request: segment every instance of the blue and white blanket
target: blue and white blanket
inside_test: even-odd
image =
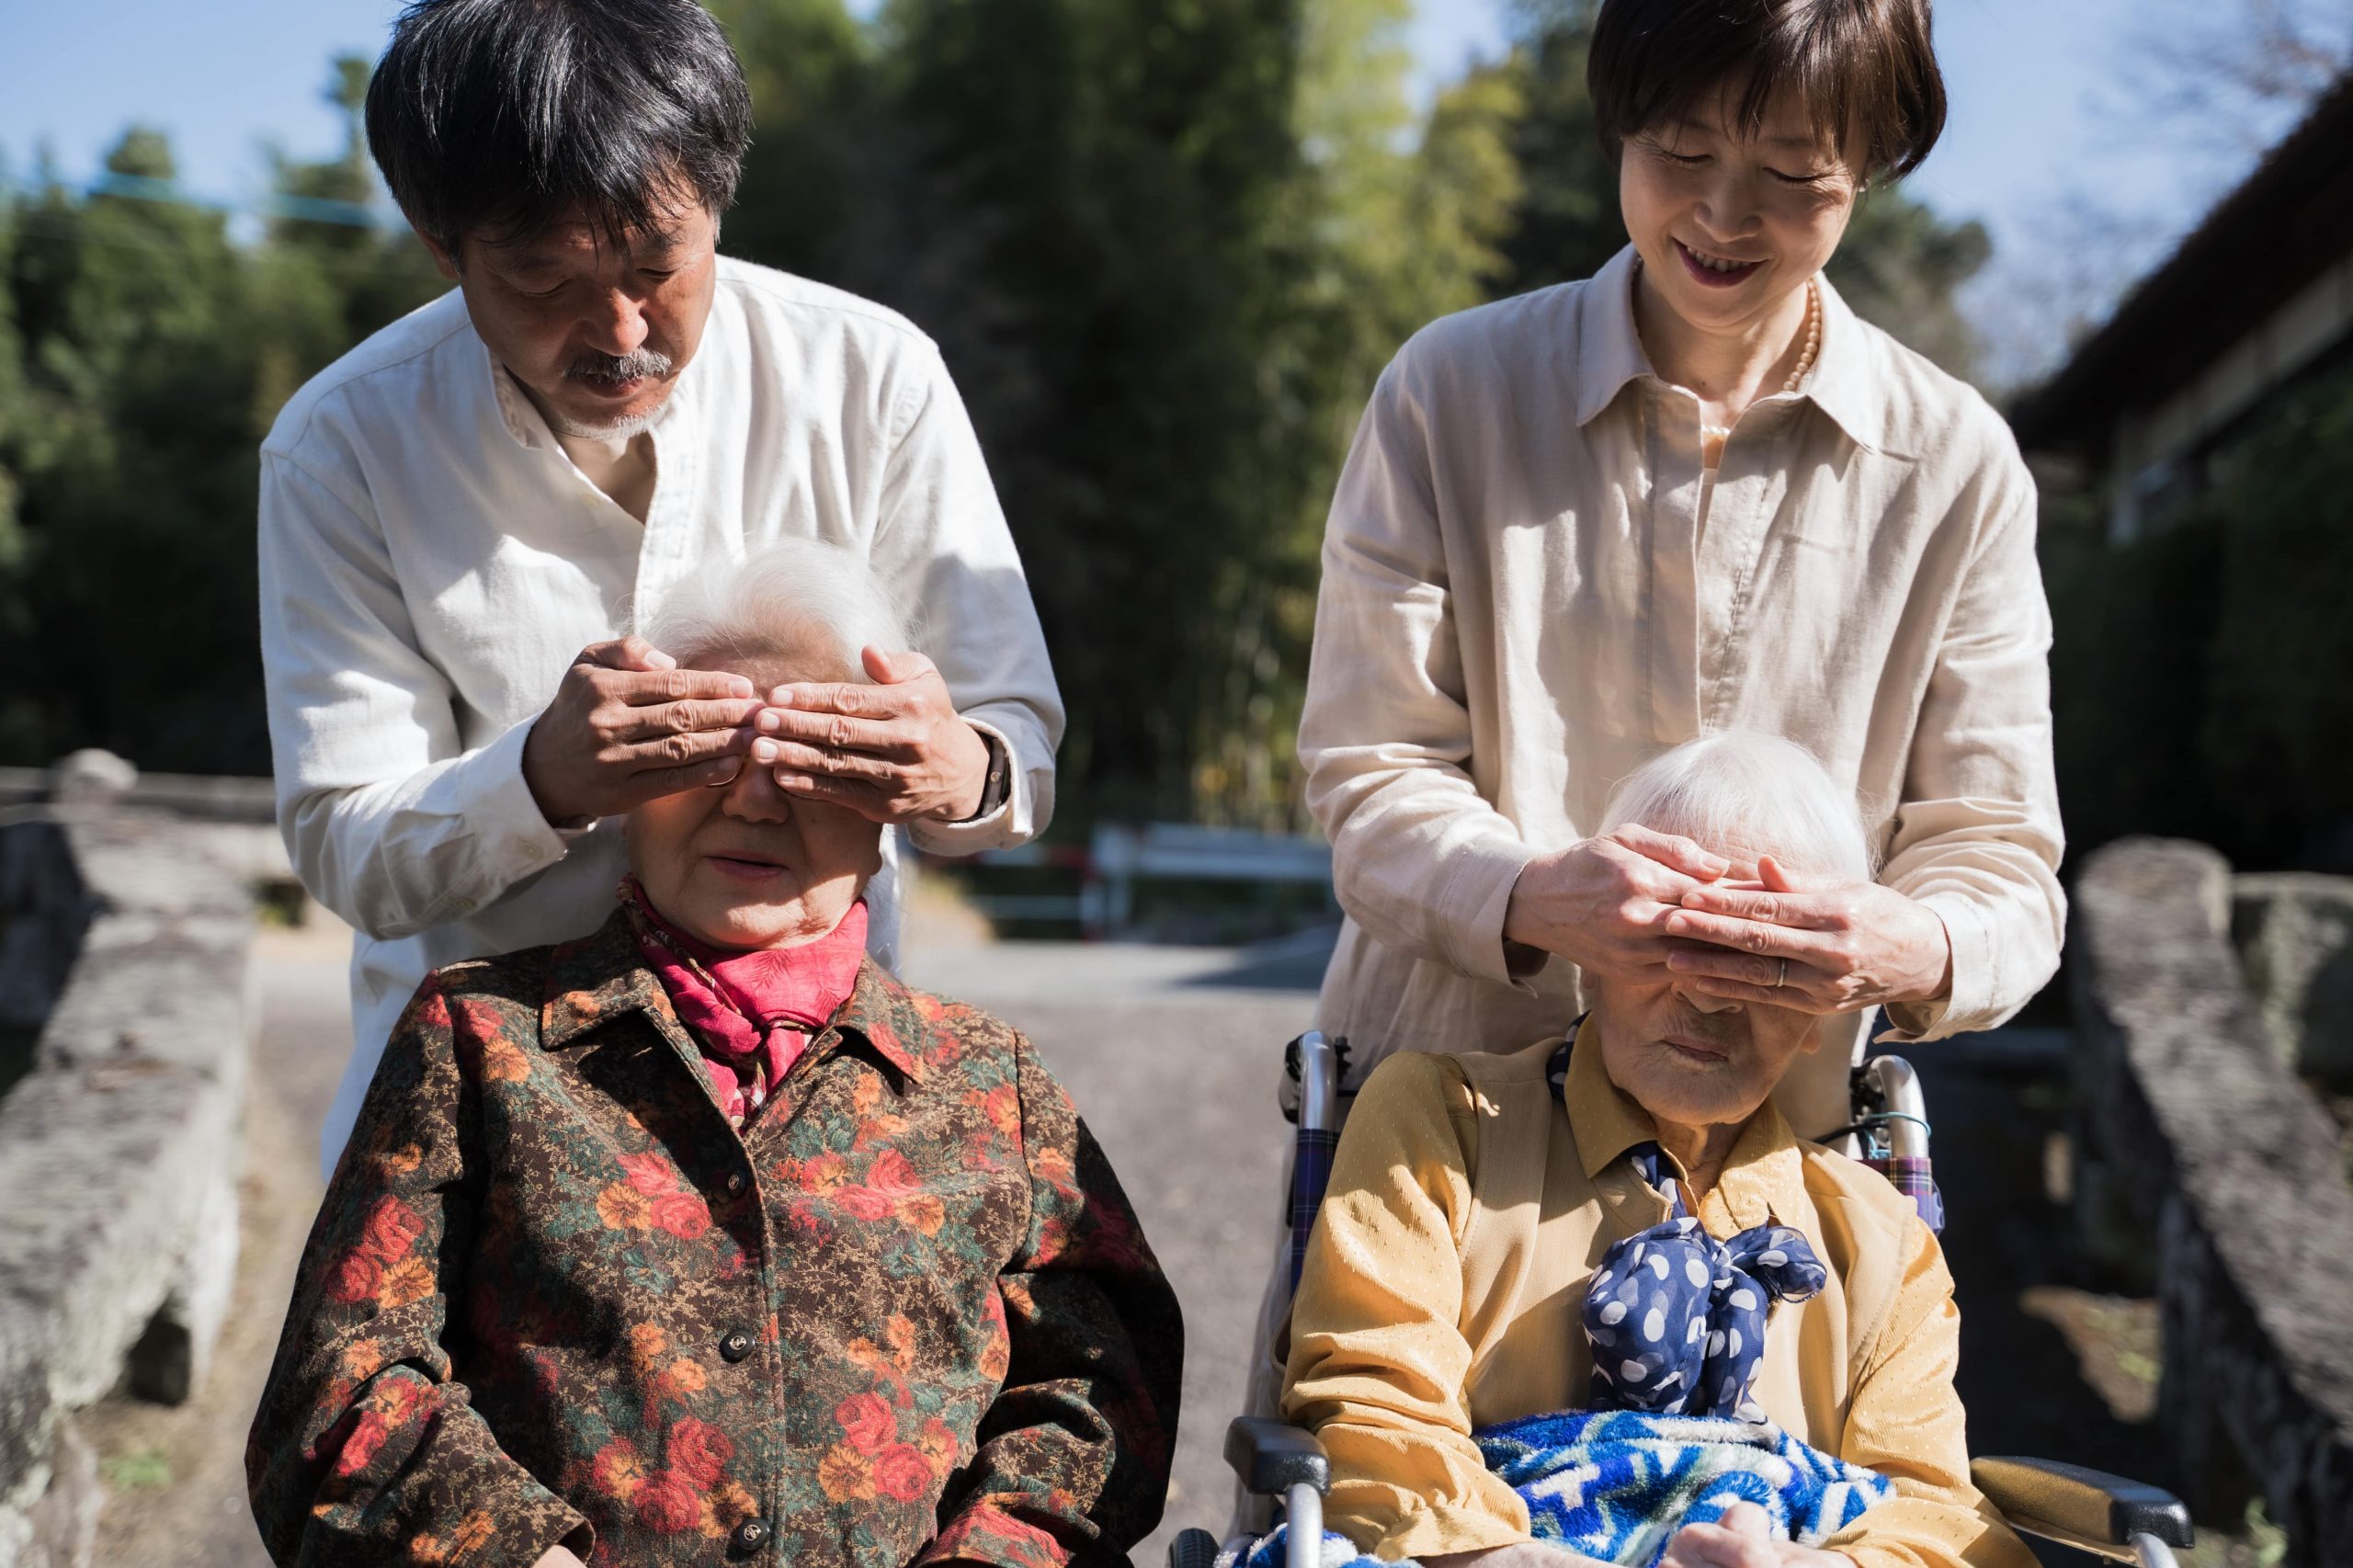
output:
[[[1736,1502],[1749,1502],[1765,1510],[1776,1537],[1815,1546],[1894,1492],[1887,1479],[1800,1443],[1776,1426],[1718,1416],[1690,1416],[1611,1409],[1534,1416],[1473,1433],[1488,1469],[1511,1485],[1529,1506],[1534,1537],[1586,1556],[1637,1568],[1656,1563],[1674,1531],[1684,1524],[1713,1522]],[[1374,1568],[1344,1537],[1326,1531],[1322,1568]],[[1287,1568],[1281,1527],[1250,1549],[1245,1568]]]

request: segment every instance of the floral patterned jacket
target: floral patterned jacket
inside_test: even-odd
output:
[[[1120,1562],[1160,1516],[1177,1413],[1181,1325],[1177,1305],[1101,1152],[1026,1039],[983,1013],[910,990],[869,960],[850,998],[739,1138],[711,1096],[697,1048],[618,916],[583,940],[446,968],[426,979],[393,1036],[312,1233],[246,1454],[251,1501],[277,1563],[528,1565],[559,1541],[600,1565],[760,1562],[813,1568],[883,1568],[954,1562],[1029,1568]]]

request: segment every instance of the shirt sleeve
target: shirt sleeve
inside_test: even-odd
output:
[[[294,869],[308,891],[349,925],[376,938],[396,938],[475,912],[565,853],[568,838],[547,823],[521,774],[528,722],[470,751],[461,743],[450,685],[421,651],[378,520],[289,459],[273,453],[264,459],[258,515],[262,646],[279,824]]]
[[[1951,989],[1941,1003],[1891,1005],[1884,1040],[1905,1042],[1993,1028],[2015,1014],[2054,973],[2064,932],[2065,901],[2056,875],[2064,842],[2056,793],[2050,697],[2051,620],[2035,550],[2036,503],[2032,481],[2006,433],[1989,465],[1988,521],[1965,573],[1921,709],[1890,853],[1880,881],[1934,910],[1946,926],[1951,952]]]
[[[1336,889],[1342,905],[1365,931],[1387,948],[1494,982],[1519,984],[1528,966],[1507,963],[1502,928],[1512,889],[1532,853],[1511,823],[1483,796],[1467,770],[1472,734],[1428,453],[1428,433],[1401,358],[1384,372],[1367,408],[1337,485],[1324,539],[1315,624],[1299,741],[1309,807],[1333,845]]]
[[[1120,1562],[1159,1520],[1167,1489],[1178,1411],[1183,1323],[1177,1302],[1105,1156],[1065,1094],[1023,1039],[1016,1050],[1021,1134],[1032,1196],[1028,1234],[998,1277],[1008,1345],[1001,1388],[977,1430],[977,1451],[941,1500],[939,1532],[913,1562],[985,1562],[1007,1568],[1056,1568],[1066,1562]]]
[[[1889,1312],[1858,1373],[1838,1457],[1887,1477],[1899,1494],[1870,1508],[1821,1544],[1824,1550],[1846,1553],[1862,1568],[2034,1568],[2035,1556],[1970,1483],[1964,1413],[1953,1381],[1959,1357],[1959,1313],[1953,1299],[1953,1283],[1934,1236],[1915,1218],[1903,1233],[1910,1246]]]
[[[287,1324],[247,1441],[246,1470],[254,1515],[274,1562],[355,1568],[424,1561],[434,1544],[451,1561],[529,1562],[560,1541],[585,1557],[594,1541],[588,1522],[504,1451],[453,1371],[443,1338],[474,1230],[472,1092],[458,1062],[450,1008],[430,976],[395,1029],[300,1263]]]
[[[1028,842],[1047,826],[1053,806],[1054,755],[1063,730],[1064,712],[1024,571],[968,414],[936,349],[925,347],[918,378],[906,396],[884,481],[871,562],[884,583],[909,585],[918,621],[918,645],[937,664],[962,718],[1005,746],[1009,772],[1006,798],[997,810],[964,823],[911,823],[908,834],[917,847],[933,854],[960,856]]]
[[[1486,1469],[1473,1441],[1464,1390],[1472,1351],[1459,1328],[1463,1304],[1460,1244],[1470,1216],[1475,1132],[1461,1067],[1444,1057],[1403,1052],[1381,1063],[1359,1094],[1336,1155],[1330,1187],[1313,1232],[1291,1317],[1282,1414],[1317,1433],[1333,1468],[1325,1520],[1369,1555],[1389,1560],[1485,1549],[1531,1540],[1526,1505]]]

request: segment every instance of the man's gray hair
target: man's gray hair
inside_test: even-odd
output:
[[[820,540],[787,539],[758,546],[741,562],[713,562],[673,590],[650,612],[638,617],[637,634],[683,664],[781,655],[812,655],[838,664],[842,679],[866,681],[859,653],[867,645],[896,652],[914,647],[909,618],[861,554]]]
[[[1631,824],[1691,839],[1708,850],[1744,862],[1768,853],[1791,870],[1866,881],[1874,876],[1875,859],[1854,792],[1838,785],[1811,752],[1789,740],[1759,733],[1727,730],[1687,742],[1645,764],[1617,785],[1605,810],[1601,834]]]

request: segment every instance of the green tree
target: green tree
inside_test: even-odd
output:
[[[2219,807],[2198,829],[2245,862],[2353,870],[2353,776],[2343,764],[2345,738],[2353,729],[2353,620],[2345,608],[2353,599],[2353,366],[2308,379],[2267,408],[2252,431],[2225,458],[2213,508],[2222,520],[2222,570],[2202,586],[2218,609],[2208,667],[2211,695],[2198,739]],[[2150,682],[2170,699],[2180,695],[2161,683]]]
[[[259,674],[252,647],[250,522],[238,533],[230,519],[251,515],[250,345],[237,328],[241,263],[219,214],[168,201],[104,194],[77,204],[54,187],[19,210],[8,288],[22,328],[28,413],[0,462],[17,477],[24,546],[6,570],[10,666],[44,673],[33,701],[20,693],[6,722],[12,760],[39,762],[73,744],[104,744],[135,757],[222,767],[265,757],[250,695]],[[109,174],[168,184],[176,171],[161,133],[133,129],[106,159]]]
[[[1618,199],[1618,176],[1600,145],[1586,75],[1597,0],[1557,0],[1521,7],[1518,38],[1506,62],[1481,70],[1511,84],[1524,107],[1511,137],[1511,152],[1520,170],[1524,191],[1510,230],[1500,247],[1506,265],[1495,286],[1499,297],[1590,276],[1627,244]]]
[[[270,367],[269,388],[280,403],[301,381],[279,384],[285,373],[328,359],[449,287],[422,244],[405,226],[380,188],[366,143],[363,105],[373,65],[363,56],[345,54],[331,62],[329,81],[322,95],[345,119],[344,146],[338,156],[315,162],[295,160],[274,149],[270,154],[273,192],[279,199],[256,260],[277,275],[264,281],[265,294],[306,293],[310,298],[302,318],[322,324],[327,335],[301,345],[272,334],[278,356]]]
[[[833,0],[726,0],[720,10],[745,60],[761,127],[727,246],[896,304],[939,341],[971,403],[1029,574],[1073,720],[1060,766],[1073,804],[1280,823],[1299,819],[1292,738],[1312,620],[1320,527],[1341,452],[1380,364],[1423,321],[1483,299],[1518,183],[1505,138],[1514,107],[1506,85],[1466,83],[1418,127],[1404,91],[1406,0],[899,0],[863,35]]]
[[[0,488],[14,519],[0,518],[0,659],[42,675],[0,706],[0,757],[37,765],[77,745],[102,744],[153,768],[253,773],[269,765],[260,692],[253,536],[258,445],[288,394],[355,339],[441,287],[412,239],[310,222],[278,229],[257,248],[233,244],[224,216],[176,195],[171,148],[159,131],[133,128],[106,159],[119,187],[79,200],[52,181],[35,198],[8,203],[0,329]],[[334,188],[315,165],[280,164],[280,184],[309,190]],[[332,168],[353,173],[350,147]]]

